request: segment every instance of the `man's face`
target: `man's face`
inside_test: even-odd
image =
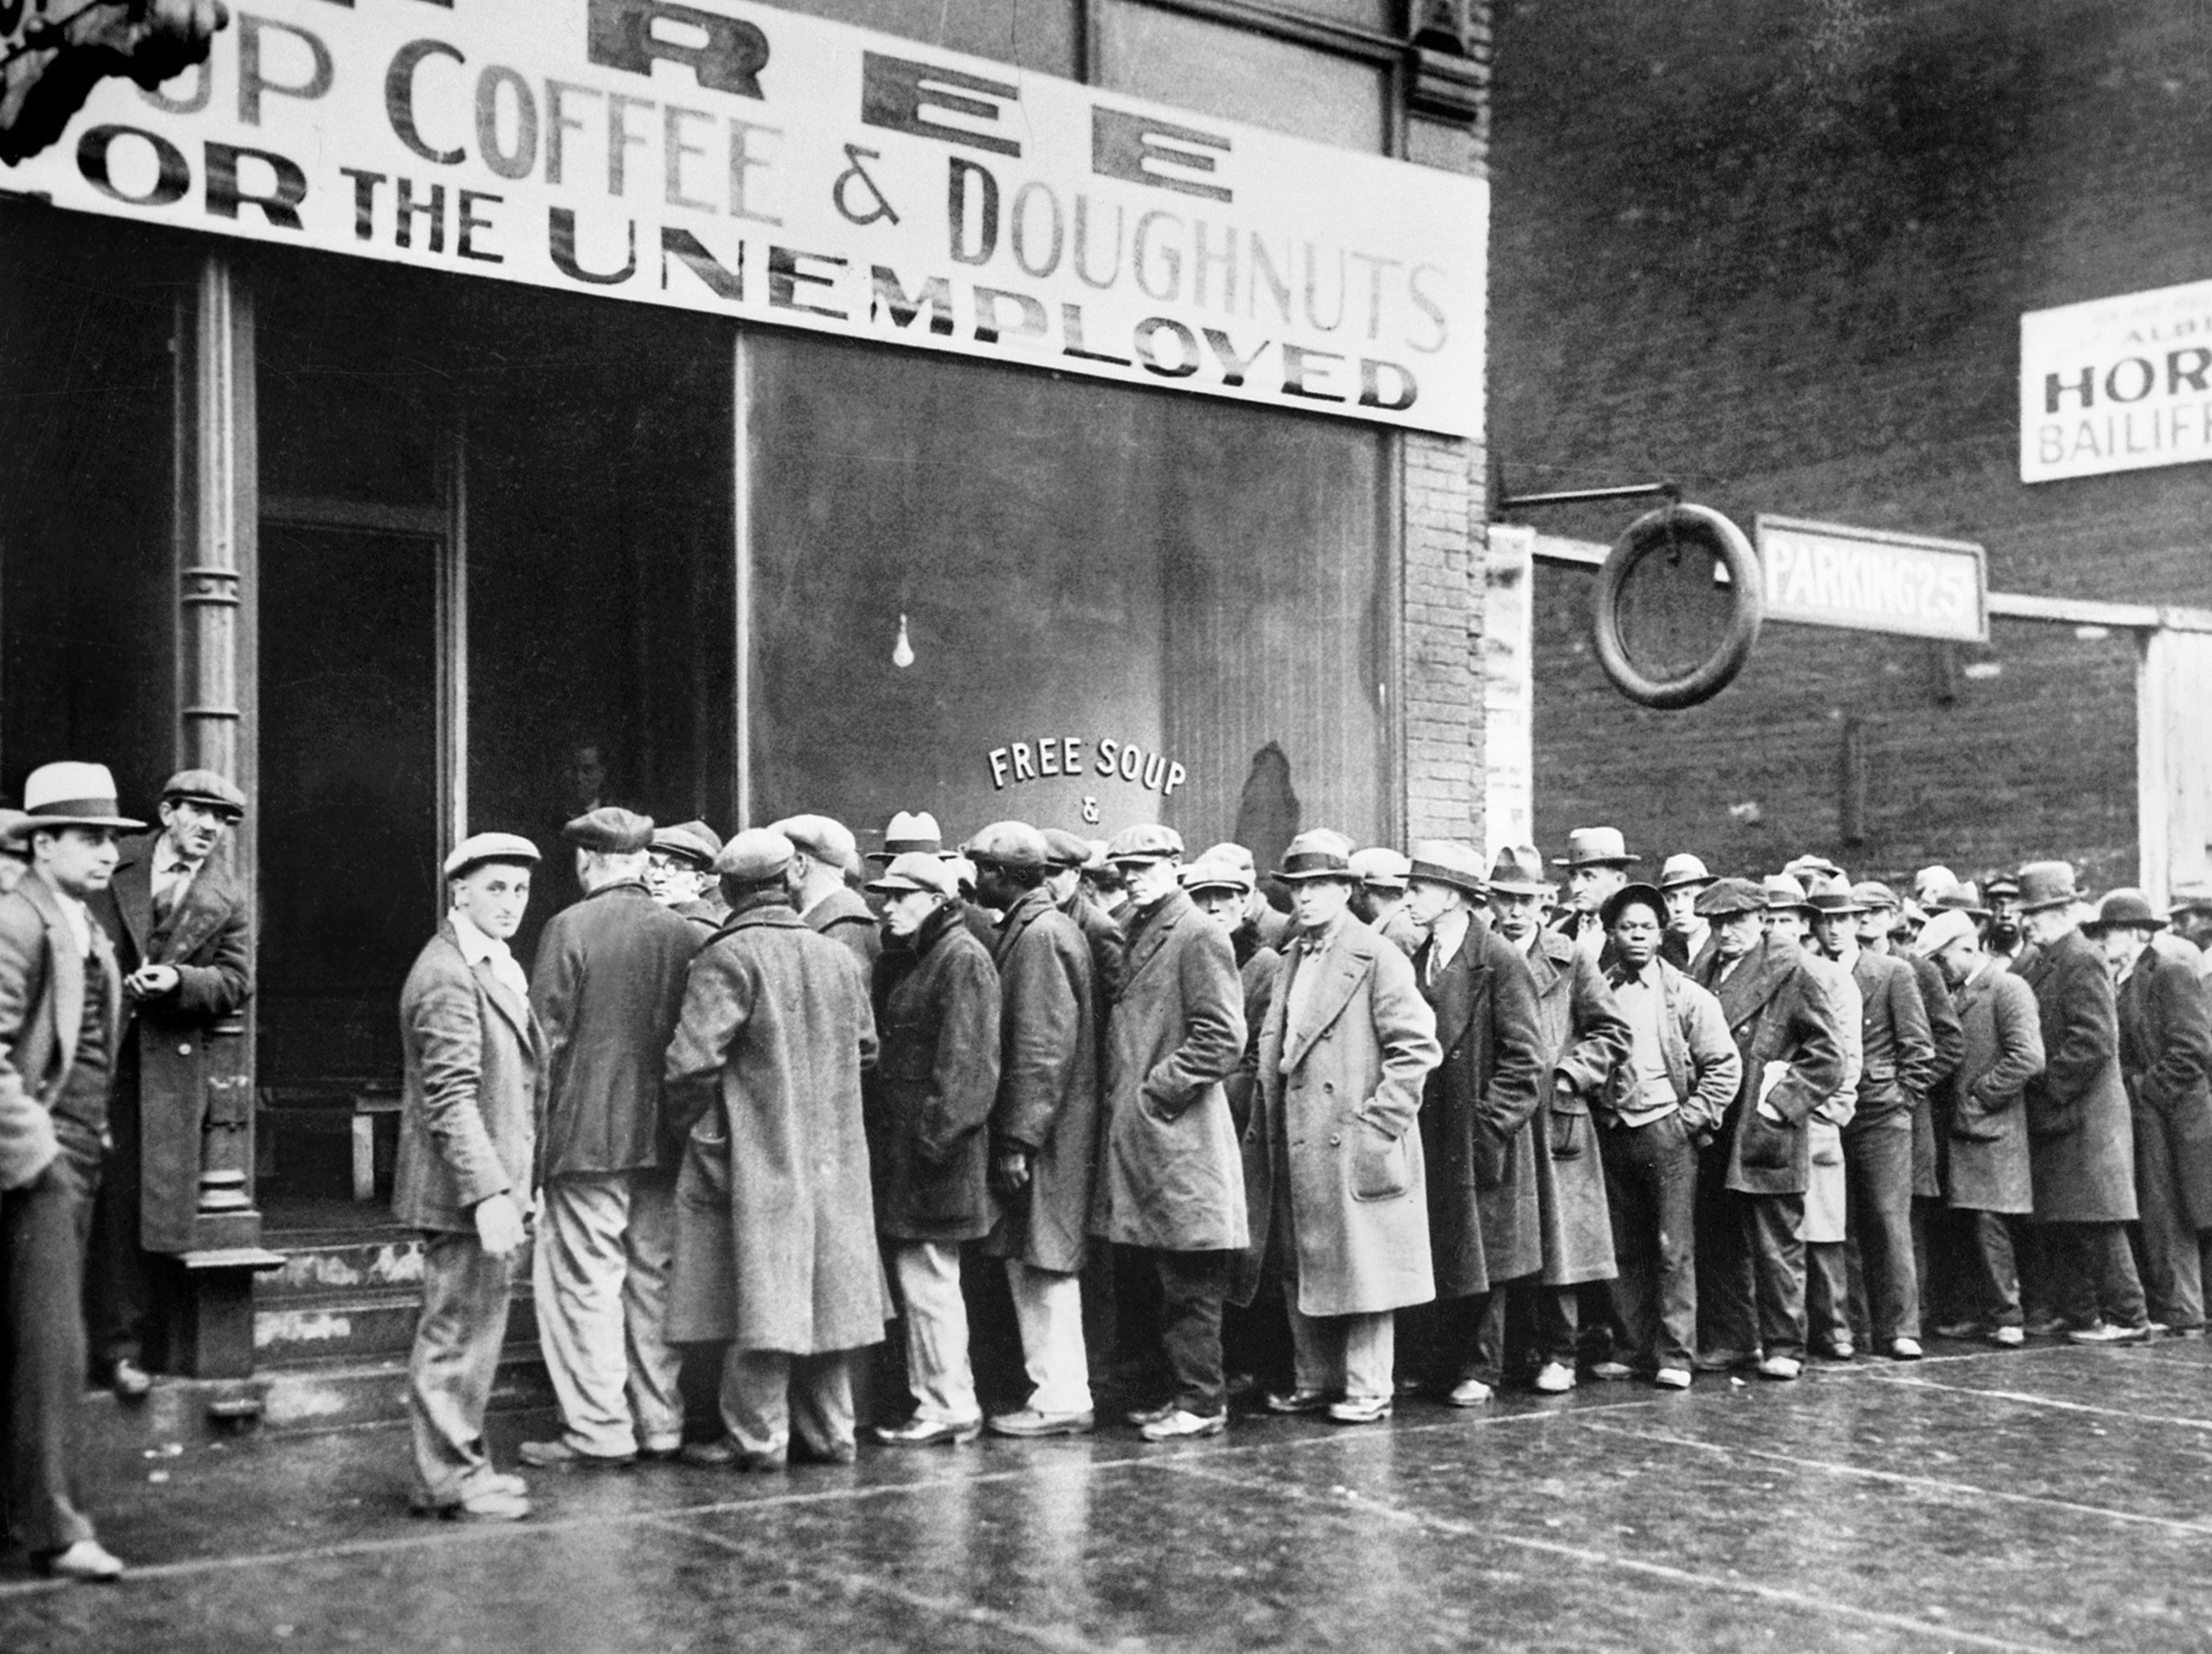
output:
[[[120,854],[114,829],[73,827],[36,833],[33,840],[33,861],[52,884],[66,893],[81,898],[107,888]]]
[[[1379,922],[1396,911],[1406,900],[1406,889],[1367,884],[1362,887],[1367,905],[1373,920]]]
[[[1310,931],[1319,931],[1325,928],[1347,910],[1355,889],[1351,882],[1330,878],[1303,879],[1293,886],[1294,912],[1302,926]]]
[[[1981,964],[1982,958],[1975,939],[1960,937],[1936,954],[1933,959],[1949,986],[1955,989],[1962,987]]]
[[[1694,884],[1677,887],[1664,893],[1667,905],[1667,928],[1678,935],[1692,934],[1700,922],[1696,913],[1696,904],[1706,886]]]
[[[1080,869],[1057,866],[1049,870],[1045,883],[1047,891],[1056,906],[1064,904],[1074,893],[1080,882]]]
[[[932,914],[948,899],[934,891],[917,890],[887,893],[882,915],[892,936],[902,937],[912,937]]]
[[[572,797],[580,803],[597,803],[605,787],[608,771],[603,749],[596,740],[578,743],[570,749],[564,767],[564,776]]]
[[[1596,914],[1611,894],[1627,883],[1626,869],[1615,866],[1585,866],[1572,869],[1568,872],[1567,886],[1572,904],[1579,912]]]
[[[1544,904],[1543,896],[1529,893],[1501,891],[1493,889],[1488,897],[1497,932],[1515,947],[1523,947],[1540,926]]]
[[[2153,933],[2144,929],[2116,925],[2104,928],[2098,939],[2101,950],[2108,964],[2118,969],[2126,969],[2149,944]]]
[[[1763,930],[1766,935],[1802,945],[1807,937],[1807,919],[1802,910],[1787,908],[1768,911],[1764,916]]]
[[[1662,937],[1661,917],[1644,901],[1632,901],[1619,910],[1610,933],[1617,957],[1630,970],[1640,971],[1658,954]]]
[[[2040,946],[2055,941],[2077,927],[2069,904],[2061,904],[2018,912],[2017,918],[2020,930],[2030,941]]]
[[[166,835],[175,853],[183,860],[196,864],[206,859],[214,849],[229,823],[225,815],[196,801],[179,800],[162,802],[158,810]]]
[[[1431,927],[1454,903],[1454,898],[1460,893],[1452,885],[1415,878],[1409,886],[1407,911],[1412,919],[1425,929]]]
[[[1817,913],[1810,917],[1810,929],[1822,955],[1829,959],[1840,959],[1857,949],[1859,915],[1848,914]]]
[[[494,862],[480,864],[452,882],[453,906],[486,935],[499,940],[511,939],[519,928],[527,907],[532,879],[532,869],[521,864]]]
[[[1889,941],[1891,928],[1896,917],[1894,911],[1886,907],[1878,907],[1857,916],[1856,932],[1860,947],[1872,951],[1885,951]]]
[[[1027,893],[1024,888],[1015,883],[1000,864],[990,860],[971,857],[976,871],[976,896],[981,905],[1003,912],[1013,907]]]
[[[1760,945],[1764,933],[1762,914],[1755,910],[1724,916],[1714,921],[1717,958],[1725,961],[1736,960],[1746,956]]]
[[[1145,858],[1117,863],[1126,884],[1129,899],[1142,908],[1148,908],[1164,899],[1177,888],[1178,862],[1166,858]]]
[[[1193,893],[1193,900],[1216,925],[1224,935],[1233,937],[1244,923],[1244,893],[1232,887],[1215,886],[1201,889]]]

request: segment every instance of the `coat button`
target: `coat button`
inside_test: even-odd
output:
[[[1337,1146],[1341,1144],[1341,1136],[1333,1133],[1328,1139],[1331,1146]]]
[[[178,1054],[182,1056],[187,1056],[191,1054],[192,1048],[189,1043],[181,1043],[178,1048]]]
[[[1323,1089],[1325,1092],[1333,1092],[1335,1089],[1333,1082],[1324,1082]]]

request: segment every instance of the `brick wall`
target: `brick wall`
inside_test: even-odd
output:
[[[2022,310],[2212,276],[2202,228],[2212,178],[2198,163],[2212,133],[2212,29],[2200,10],[2147,1],[1831,0],[1793,7],[1501,0],[1497,11],[1492,431],[1506,492],[1672,477],[1746,525],[1758,510],[1982,541],[1998,590],[2156,603],[2212,603],[2212,466],[2026,486],[2017,480],[2017,328]],[[1789,627],[1770,628],[1743,679],[1704,709],[1646,713],[1612,694],[1588,654],[1588,574],[1548,568],[1537,578],[1536,819],[1547,847],[1585,821],[1616,820],[1654,851],[1690,848],[1735,868],[1769,868],[1808,847],[1873,873],[2067,855],[2098,886],[2135,876],[2134,638],[2001,621],[1988,647],[1945,657],[1925,643]],[[1843,842],[1837,754],[1846,720],[1856,720],[1867,749],[1865,837]],[[1631,511],[1544,512],[1544,531],[1609,541]]]

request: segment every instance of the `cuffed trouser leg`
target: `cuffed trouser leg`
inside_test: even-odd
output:
[[[1006,1259],[1006,1274],[1019,1330],[1026,1373],[1032,1386],[1028,1406],[1047,1415],[1071,1415],[1092,1411],[1093,1401],[1089,1381],[1081,1276],[1036,1268],[1019,1259]]]
[[[819,1458],[849,1457],[854,1445],[854,1420],[850,1376],[851,1351],[797,1356],[781,1351],[742,1350],[733,1345],[725,1351],[717,1403],[726,1433],[747,1454],[763,1459],[787,1458],[791,1432],[795,1424],[802,1442]]]
[[[962,1285],[959,1245],[902,1240],[894,1244],[893,1264],[904,1310],[903,1320],[909,1388],[916,1399],[915,1418],[931,1422],[967,1424],[980,1418],[970,1361],[968,1314]]]
[[[2005,1214],[1961,1207],[1951,1214],[1963,1239],[1957,1250],[1962,1272],[1962,1291],[1969,1316],[1993,1326],[2024,1326],[2020,1283],[2010,1221]]]
[[[1297,1388],[1339,1393],[1352,1401],[1388,1400],[1394,1393],[1395,1315],[1391,1312],[1321,1317],[1304,1315],[1292,1302],[1288,1311],[1296,1365]]]
[[[1806,1198],[1801,1194],[1737,1194],[1751,1234],[1761,1347],[1767,1357],[1804,1358],[1806,1338],[1806,1277],[1805,1244],[1800,1238]]]
[[[486,1252],[472,1232],[434,1232],[426,1237],[423,1259],[423,1303],[409,1361],[409,1408],[417,1476],[422,1493],[433,1504],[452,1504],[467,1496],[471,1483],[491,1470],[483,1437],[483,1424],[506,1334],[515,1269],[514,1257],[494,1258]]]
[[[668,1285],[673,1260],[675,1229],[674,1183],[663,1176],[632,1173],[629,1181],[629,1218],[625,1240],[625,1270],[623,1289],[623,1318],[626,1347],[626,1396],[640,1445],[658,1452],[681,1444],[686,1412],[679,1383],[682,1355],[666,1337]]]
[[[2168,1117],[2154,1107],[2138,1105],[2133,1113],[2142,1257],[2141,1278],[2152,1318],[2175,1328],[2201,1328],[2205,1321],[2200,1238],[2187,1214],[2179,1183]]]
[[[7,1421],[6,1510],[15,1542],[33,1554],[55,1552],[95,1535],[94,1526],[77,1506],[77,1467],[80,1451],[80,1404],[86,1382],[87,1341],[82,1303],[84,1263],[99,1169],[97,1158],[67,1149],[33,1185],[0,1194],[0,1279],[5,1286]]]
[[[1847,1197],[1847,1224],[1859,1248],[1866,1286],[1870,1337],[1877,1347],[1885,1349],[1897,1338],[1918,1338],[1920,1333],[1918,1274],[1912,1235],[1913,1135],[1910,1115],[1843,1134]]]
[[[534,1249],[534,1299],[541,1347],[564,1422],[566,1440],[578,1452],[608,1458],[628,1456],[637,1449],[628,1399],[628,1362],[624,1299],[630,1198],[627,1174],[560,1176],[548,1180],[543,1191],[544,1211]]]
[[[1225,1251],[1183,1251],[1154,1250],[1150,1253],[1161,1289],[1161,1338],[1172,1376],[1174,1406],[1201,1417],[1216,1417],[1226,1410],[1226,1388],[1222,1366],[1220,1328],[1229,1279],[1231,1254]]]

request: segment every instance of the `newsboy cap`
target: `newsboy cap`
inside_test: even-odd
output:
[[[1686,852],[1670,855],[1664,863],[1658,884],[1659,890],[1666,892],[1713,883],[1715,879],[1699,857]]]
[[[1588,866],[1624,866],[1641,861],[1641,857],[1626,852],[1624,837],[1617,828],[1609,827],[1573,828],[1569,833],[1567,856],[1554,859],[1553,865],[1570,870]]]
[[[723,847],[713,862],[713,871],[721,876],[740,884],[763,884],[780,876],[788,867],[795,852],[790,839],[771,828],[746,828],[734,835]]]
[[[1091,858],[1091,848],[1088,841],[1074,833],[1062,828],[1045,828],[1043,832],[1050,864],[1057,869],[1081,869]]]
[[[843,870],[857,852],[857,842],[854,834],[841,823],[824,815],[803,812],[770,824],[770,829],[781,833],[796,849],[831,867]]]
[[[1153,824],[1125,827],[1108,841],[1104,851],[1104,860],[1109,864],[1135,861],[1163,860],[1180,860],[1184,853],[1183,840],[1175,829]]]
[[[2101,901],[2095,917],[2083,923],[2081,930],[2093,935],[2116,928],[2162,929],[2168,924],[2167,918],[2154,910],[2143,891],[2133,887],[2121,887],[2107,893]]]
[[[58,761],[33,770],[25,781],[24,809],[33,819],[24,832],[65,827],[113,829],[125,832],[144,829],[147,823],[120,815],[119,793],[109,768],[104,764]]]
[[[1224,890],[1247,895],[1256,888],[1252,874],[1225,861],[1203,857],[1198,861],[1185,866],[1178,877],[1181,889],[1193,893],[1213,890]]]
[[[1456,888],[1478,898],[1487,893],[1480,858],[1471,846],[1455,841],[1431,840],[1416,842],[1413,848],[1409,880]]]
[[[1028,869],[1044,867],[1050,862],[1050,849],[1042,833],[1029,824],[1009,820],[992,824],[978,830],[965,848],[970,862],[991,862],[1009,867]]]
[[[1932,915],[1915,941],[1914,950],[1920,958],[1930,959],[1961,939],[1977,939],[1979,933],[1975,921],[1965,910],[1946,908]]]
[[[650,849],[655,824],[651,818],[612,805],[599,807],[568,822],[562,829],[562,837],[568,844],[586,850],[614,854],[630,854]]]
[[[720,835],[703,821],[693,821],[668,827],[656,827],[649,844],[652,850],[685,862],[701,871],[710,871],[724,845]]]
[[[1701,917],[1721,918],[1763,911],[1766,905],[1762,888],[1748,880],[1738,878],[1721,878],[1699,893],[1696,903],[1696,911]]]
[[[1870,880],[1859,882],[1851,887],[1851,895],[1867,910],[1901,910],[1902,904],[1894,891],[1883,882]]]
[[[210,769],[193,768],[176,772],[164,783],[160,794],[162,802],[197,804],[223,814],[234,822],[243,818],[247,810],[247,799],[243,791],[228,778]]]
[[[539,851],[529,839],[510,833],[493,831],[472,835],[455,847],[444,862],[444,875],[448,880],[459,877],[480,865],[493,862],[534,865],[541,861]]]
[[[953,864],[935,854],[925,851],[909,851],[895,857],[882,874],[867,884],[868,891],[893,896],[917,892],[927,892],[949,897],[957,893],[958,876]]]

